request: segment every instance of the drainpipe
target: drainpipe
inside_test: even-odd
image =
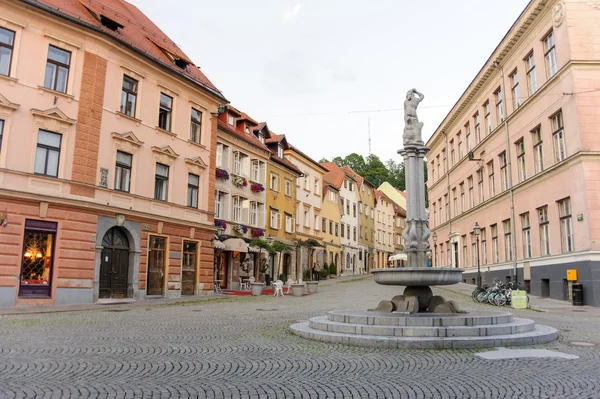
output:
[[[505,116],[504,123],[506,142],[506,157],[508,173],[508,185],[510,209],[511,233],[512,258],[514,274],[514,283],[518,285],[517,262],[516,240],[515,223],[514,196],[513,190],[511,154],[510,147],[510,139],[508,121],[508,114],[507,99],[504,80],[505,82],[504,72],[502,66],[496,61],[494,61],[493,66],[500,70],[501,78],[501,88],[503,95],[502,101],[504,102],[505,110]]]

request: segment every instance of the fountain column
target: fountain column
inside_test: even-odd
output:
[[[406,227],[403,233],[403,237],[405,240],[405,249],[408,259],[407,263],[409,267],[417,268],[425,267],[430,246],[428,241],[430,234],[427,224],[427,215],[425,207],[426,198],[425,196],[424,173],[424,157],[430,150],[427,146],[418,144],[405,145],[404,149],[398,151],[399,154],[403,156],[405,171],[405,180],[407,199],[407,207]]]

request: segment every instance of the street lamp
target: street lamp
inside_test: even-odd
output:
[[[476,223],[473,229],[473,234],[475,235],[476,239],[477,262],[477,288],[481,288],[482,284],[482,280],[480,268],[479,247],[479,236],[481,232],[481,229],[477,222]]]
[[[434,231],[432,234],[432,239],[434,243],[434,261],[432,266],[435,267],[437,266],[437,235]]]

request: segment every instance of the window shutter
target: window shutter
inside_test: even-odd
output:
[[[277,216],[277,227],[279,230],[282,226],[281,218],[281,214],[278,213]]]
[[[246,224],[246,226],[249,222],[249,201],[247,200],[243,200],[242,203],[242,223]]]

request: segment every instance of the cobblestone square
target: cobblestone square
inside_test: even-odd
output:
[[[397,288],[377,285],[369,278],[330,282],[320,285],[318,294],[302,297],[242,297],[180,303],[173,305],[153,305],[151,300],[144,306],[105,305],[100,310],[5,316],[0,316],[0,398],[80,398],[91,397],[114,398],[152,397],[201,398],[310,398],[314,397],[351,398],[600,398],[600,317],[582,312],[545,313],[531,310],[514,311],[516,316],[528,318],[559,329],[559,340],[542,348],[580,356],[575,360],[549,358],[501,360],[485,360],[475,356],[477,350],[386,350],[335,345],[304,340],[289,333],[289,324],[338,309],[367,309],[397,292]],[[439,294],[457,300],[464,309],[484,308],[463,295],[445,290],[437,290]],[[586,342],[594,346],[577,346],[571,342]]]

